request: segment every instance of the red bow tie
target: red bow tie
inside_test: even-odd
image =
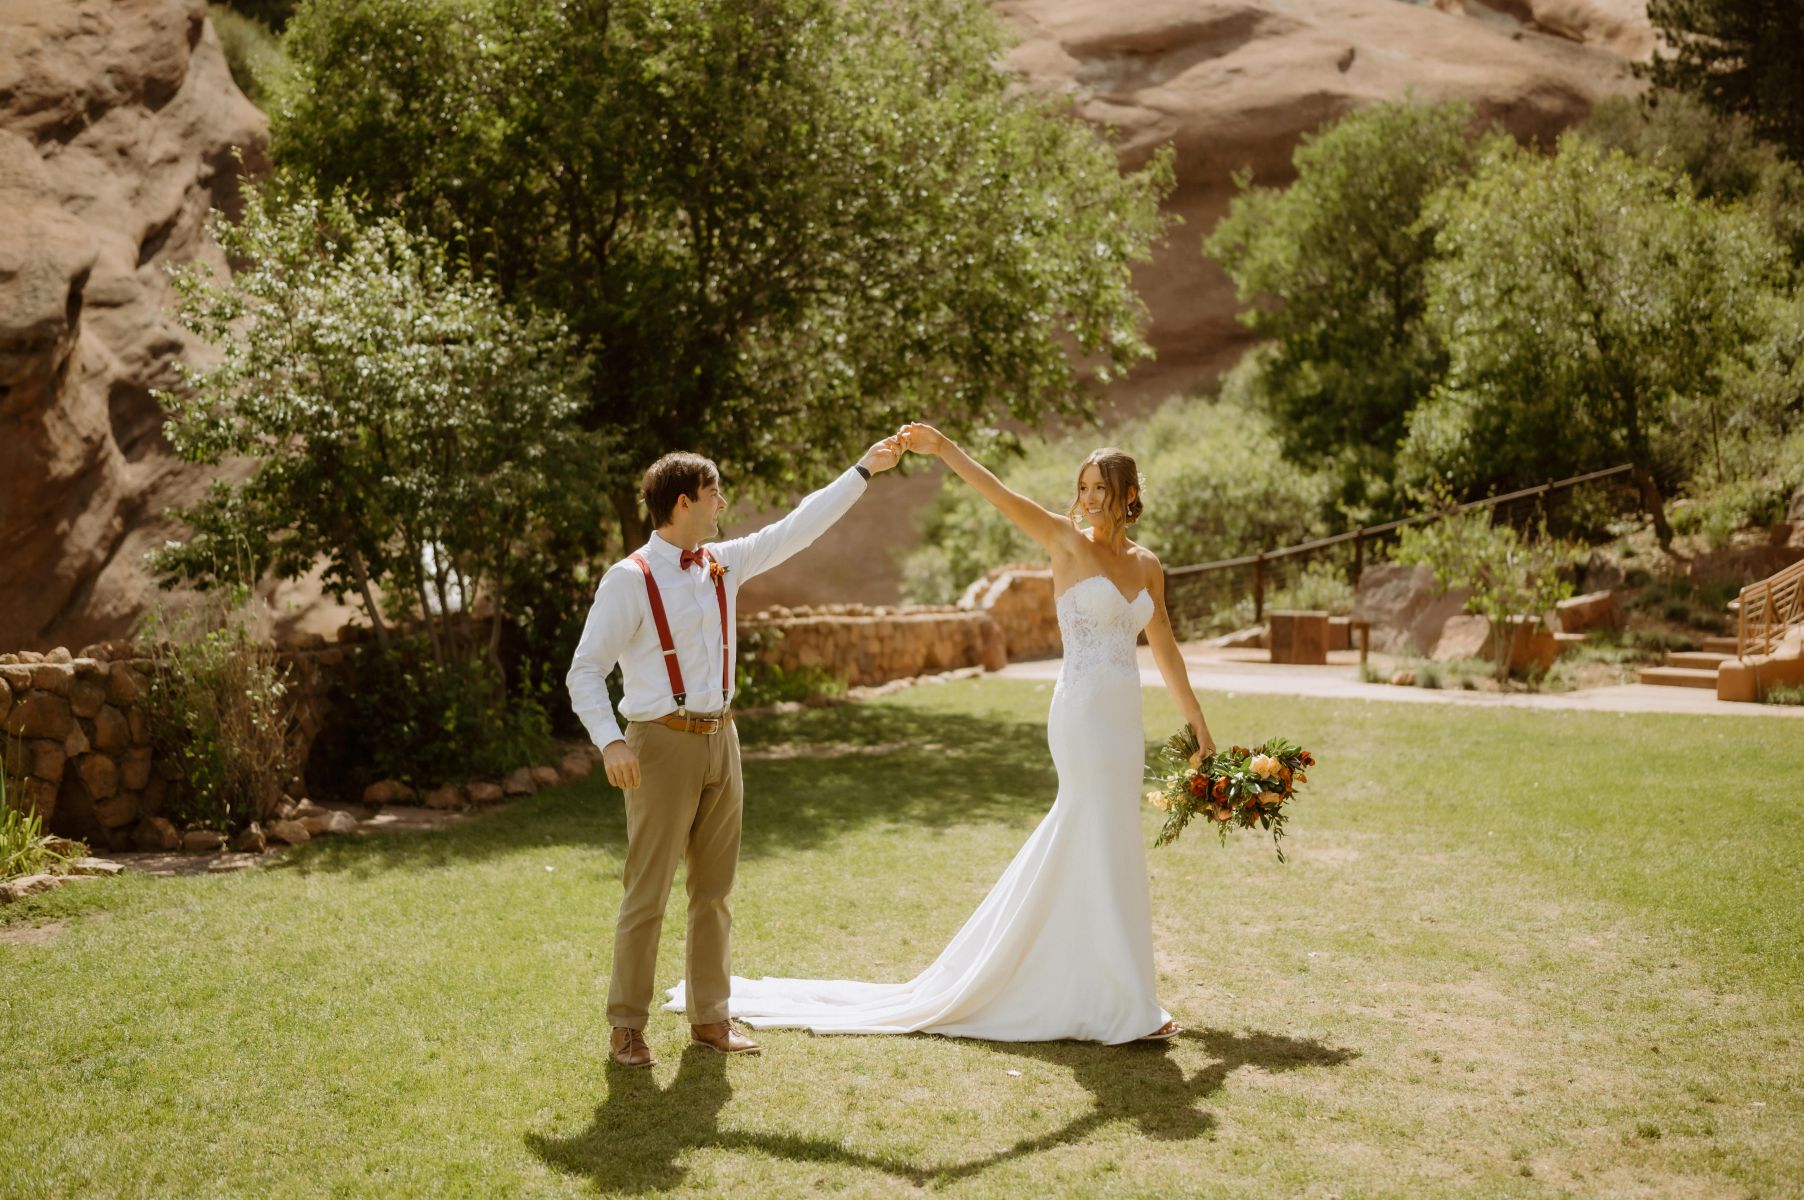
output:
[[[693,566],[706,564],[707,560],[706,552],[698,548],[694,550],[682,550],[680,558],[680,568],[686,571]]]

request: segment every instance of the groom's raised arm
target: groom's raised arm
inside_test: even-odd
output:
[[[787,516],[746,536],[710,545],[709,550],[728,568],[738,573],[741,582],[776,566],[809,546],[847,512],[865,492],[871,474],[893,467],[898,453],[888,439],[877,444],[855,465],[826,486],[808,495]]]

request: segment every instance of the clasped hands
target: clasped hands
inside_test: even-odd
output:
[[[894,467],[905,451],[931,456],[937,456],[945,446],[945,439],[937,430],[926,424],[916,422],[905,425],[895,433],[873,444],[858,464],[874,474]]]

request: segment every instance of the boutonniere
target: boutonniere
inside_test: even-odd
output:
[[[717,582],[723,580],[728,573],[729,568],[710,555],[709,562],[710,577]]]

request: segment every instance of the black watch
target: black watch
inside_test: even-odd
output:
[[[868,482],[872,477],[872,472],[861,463],[856,463],[853,468]]]

